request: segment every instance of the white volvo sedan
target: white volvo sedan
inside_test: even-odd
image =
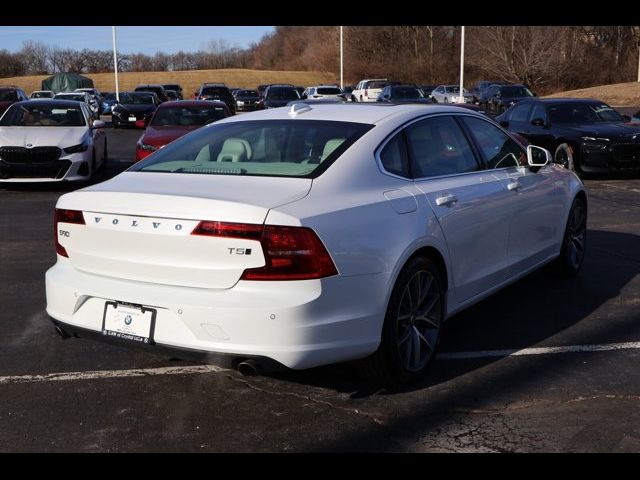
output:
[[[44,182],[89,180],[107,160],[107,139],[103,128],[106,124],[99,120],[94,120],[87,106],[83,103],[77,101],[63,100],[38,99],[14,103],[0,119],[0,182]]]
[[[550,161],[548,151],[532,146],[525,148],[489,118],[460,107],[412,105],[296,105],[227,118],[182,137],[109,181],[61,196],[54,215],[57,262],[46,274],[47,311],[61,334],[99,334],[102,338],[135,345],[227,354],[246,363],[269,359],[294,370],[356,359],[382,379],[405,381],[419,377],[434,355],[443,320],[552,260],[569,275],[579,272],[585,253],[587,200],[580,178]]]

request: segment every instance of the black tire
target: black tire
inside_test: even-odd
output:
[[[580,168],[577,162],[573,151],[571,147],[566,143],[561,143],[556,149],[554,153],[554,162],[560,165],[577,174],[581,174]]]
[[[578,196],[574,200],[567,220],[560,254],[555,263],[556,270],[563,276],[571,277],[578,274],[583,264],[586,252],[587,240],[587,205],[585,200],[582,196]]]
[[[417,257],[410,260],[401,271],[392,292],[387,309],[383,326],[380,346],[374,354],[360,362],[360,370],[367,377],[387,385],[392,385],[414,381],[424,375],[430,364],[439,341],[445,310],[445,294],[441,278],[443,274],[432,261],[426,258]],[[415,303],[413,297],[419,299]]]

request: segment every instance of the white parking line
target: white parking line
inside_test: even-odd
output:
[[[164,375],[178,375],[197,374],[228,371],[226,369],[212,365],[200,365],[198,366],[176,367],[166,367],[143,369],[94,371],[78,372],[53,373],[40,375],[6,376],[0,377],[0,385],[6,384],[27,383],[35,383],[59,381],[88,380],[95,379],[133,377],[153,376]]]
[[[467,359],[491,357],[502,357],[532,355],[557,354],[566,353],[587,352],[610,351],[633,349],[640,349],[640,342],[625,342],[623,343],[599,344],[575,345],[552,347],[538,347],[519,349],[491,350],[483,351],[453,352],[449,352],[438,354],[436,358],[442,360],[463,359]]]

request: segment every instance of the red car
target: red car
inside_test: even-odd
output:
[[[162,103],[148,121],[140,120],[136,122],[136,127],[147,128],[136,144],[136,161],[140,161],[149,155],[172,141],[205,125],[230,116],[231,112],[224,102],[218,101],[173,101]]]

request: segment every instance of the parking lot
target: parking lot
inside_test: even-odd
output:
[[[53,210],[58,197],[79,185],[0,186],[0,329],[0,451],[84,451],[88,452],[173,451],[393,451],[429,452],[640,451],[640,281],[640,179],[634,178],[586,179],[590,208],[587,256],[579,278],[565,281],[544,268],[451,319],[444,331],[439,354],[424,381],[391,392],[359,378],[352,365],[339,365],[300,372],[286,372],[258,377],[244,377],[235,370],[176,359],[83,339],[61,339],[45,314],[44,272],[56,261],[53,240]],[[140,130],[108,130],[109,163],[97,180],[108,178],[129,167]]]

